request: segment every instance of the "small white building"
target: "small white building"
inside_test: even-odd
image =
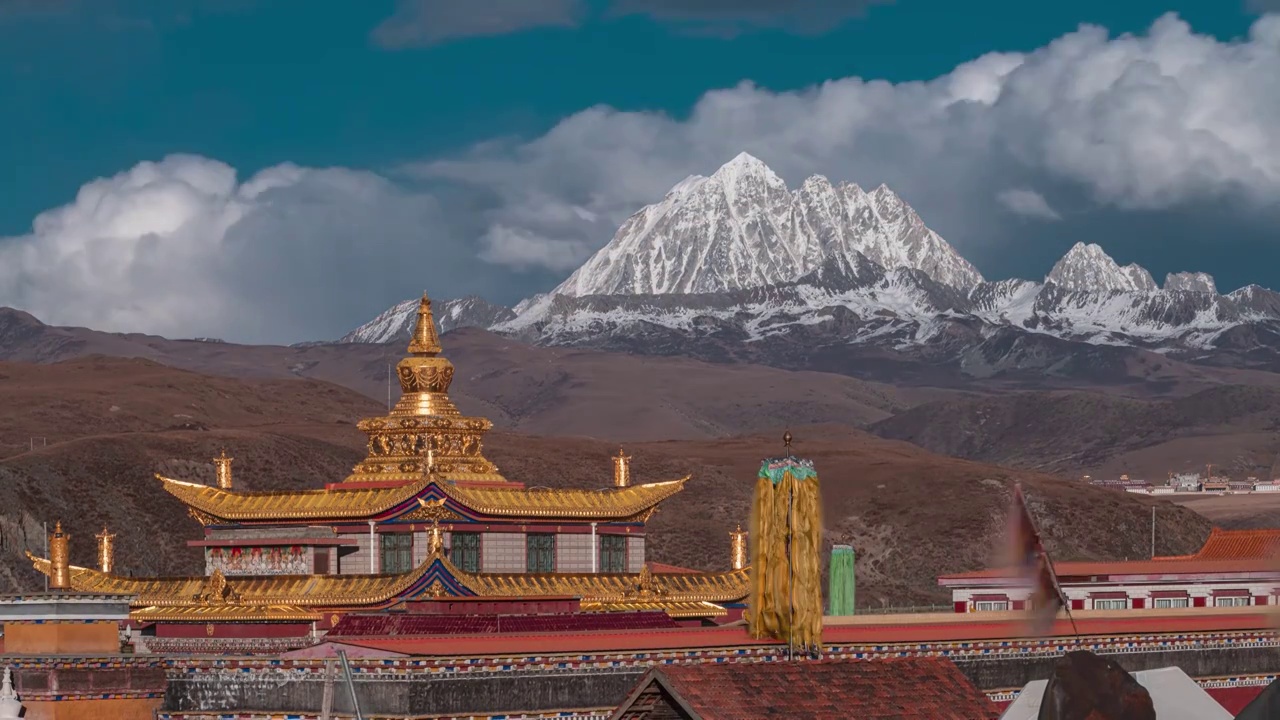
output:
[[[1123,610],[1280,605],[1280,569],[1274,557],[1280,549],[1280,530],[1223,530],[1215,528],[1201,550],[1194,555],[1158,557],[1150,560],[1110,562],[1057,562],[1053,567],[1072,610]],[[954,610],[960,612],[1024,610],[1032,592],[1012,571],[991,569],[940,576],[938,583],[951,591]]]

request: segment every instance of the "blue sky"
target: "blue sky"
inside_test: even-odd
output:
[[[936,79],[987,53],[1033,53],[1085,23],[1144,37],[1163,14],[1175,11],[1201,44],[1246,39],[1261,10],[1232,1],[1027,3],[1007,1],[900,0],[888,3],[745,0],[726,13],[715,0],[622,0],[589,6],[570,0],[477,0],[459,7],[433,1],[0,0],[0,161],[0,248],[26,248],[0,276],[0,302],[21,306],[50,321],[172,333],[177,323],[197,334],[289,341],[336,333],[425,285],[443,285],[435,294],[480,293],[504,303],[550,287],[610,236],[609,227],[691,171],[709,173],[734,153],[710,143],[681,151],[688,163],[651,167],[647,157],[577,156],[583,144],[613,142],[600,126],[645,122],[687,127],[704,94],[750,81],[756,94],[771,100],[842,77],[905,83]],[[794,183],[813,171],[873,186],[888,181],[988,276],[1040,276],[1075,239],[1098,240],[1122,262],[1141,261],[1158,275],[1183,268],[1212,271],[1226,289],[1250,282],[1280,285],[1258,256],[1280,260],[1272,178],[1250,187],[1250,172],[1217,171],[1211,195],[1172,181],[1154,189],[1099,181],[1059,158],[1002,163],[1025,147],[978,158],[973,147],[940,150],[919,168],[917,149],[895,158],[853,153],[838,162],[811,148],[801,153],[773,135],[748,133],[740,141]],[[134,260],[84,261],[93,252],[70,235],[71,212],[54,223],[64,235],[31,228],[40,213],[72,204],[83,185],[177,153],[233,170],[241,183],[264,171],[288,174],[292,196],[273,196],[268,237],[199,234],[184,243],[226,243],[184,255],[130,240]],[[968,204],[919,178],[976,171],[996,190],[1034,186],[1067,221],[1035,223],[1018,217],[963,216],[953,205]],[[584,125],[587,139],[573,144],[576,161],[645,179],[615,197],[597,198],[563,178],[576,170],[538,155]],[[519,211],[530,186],[553,187],[542,208],[561,202],[592,222],[555,232]],[[503,256],[483,241],[498,229],[522,228],[522,237],[553,235],[567,244]],[[333,298],[325,319],[299,318],[318,290],[292,293],[267,271],[291,275]],[[205,298],[179,297],[161,315],[147,308],[170,293],[193,294],[191,283],[157,284],[201,268]],[[280,305],[280,311],[245,328],[234,297]],[[201,253],[256,265],[219,281]],[[70,295],[42,290],[56,277],[80,277]],[[199,201],[132,197],[127,203],[157,202],[162,210]],[[1248,76],[1241,86],[1280,97],[1280,89]],[[331,233],[322,243],[305,239],[319,217]],[[427,265],[417,274],[396,265],[408,253]],[[1216,246],[1190,237],[1225,233],[1232,243]],[[105,296],[91,284],[109,275],[116,288]],[[343,204],[365,192],[371,200],[354,211]],[[338,168],[341,175],[311,175],[313,168]],[[122,309],[83,314],[84,304]],[[277,243],[262,257],[244,249]],[[1153,170],[1113,168],[1111,177]],[[1280,104],[1252,107],[1263,118]],[[305,172],[305,183],[279,168]],[[334,282],[349,288],[334,298]],[[404,225],[381,227],[388,216]]]

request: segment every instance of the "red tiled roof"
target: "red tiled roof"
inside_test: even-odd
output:
[[[1192,559],[1201,560],[1270,559],[1276,557],[1280,550],[1280,529],[1232,530],[1214,528],[1201,549],[1193,555],[1160,557],[1156,559]]]
[[[677,706],[700,720],[827,720],[831,718],[857,718],[861,720],[883,720],[905,718],[929,718],[933,720],[993,720],[999,716],[996,707],[948,659],[932,657],[908,657],[879,660],[774,662],[770,663],[717,663],[661,666],[651,669],[634,692],[612,716],[645,720],[647,712],[627,712],[629,705],[656,681]]]
[[[1280,571],[1280,529],[1252,530],[1225,530],[1215,527],[1201,549],[1196,554],[1177,556],[1158,556],[1150,560],[1102,562],[1056,562],[1053,567],[1060,578],[1088,576],[1197,574],[1232,573]],[[939,576],[939,581],[1014,578],[1014,571],[1007,569],[986,569],[977,571]]]

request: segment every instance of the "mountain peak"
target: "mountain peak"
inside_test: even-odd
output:
[[[1097,244],[1077,242],[1053,267],[1045,280],[1069,291],[1098,292],[1151,292],[1158,289],[1149,271],[1136,264],[1121,266]]]
[[[930,230],[904,200],[883,185],[872,200],[855,185],[834,186],[827,178],[815,174],[794,191],[758,158],[742,152],[705,179],[694,176],[679,183],[659,202],[641,209],[621,226],[612,240],[552,292],[566,296],[709,293],[741,290],[797,280],[833,257],[858,253],[887,270],[903,267],[922,271],[941,284],[964,289],[982,281],[981,275],[937,234]]]
[[[1179,291],[1217,294],[1216,283],[1211,275],[1201,272],[1181,272],[1167,274],[1163,288],[1168,291]]]

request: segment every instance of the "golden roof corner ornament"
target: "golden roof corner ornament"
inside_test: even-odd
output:
[[[408,349],[409,354],[433,356],[437,355],[442,351],[431,307],[431,302],[426,292],[424,291],[417,313],[417,319]]]

